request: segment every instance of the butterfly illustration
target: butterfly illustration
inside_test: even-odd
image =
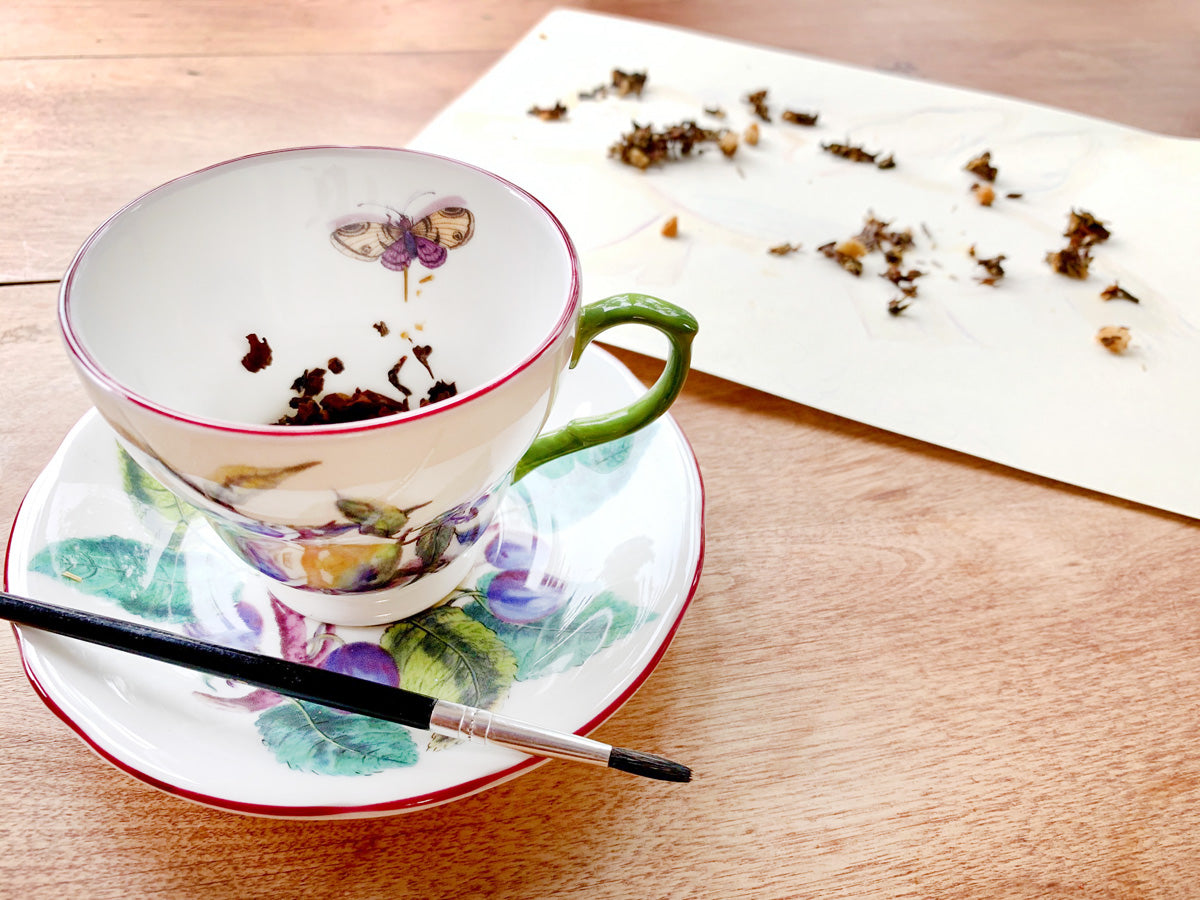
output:
[[[331,234],[331,241],[340,251],[356,259],[367,261],[379,260],[387,269],[404,272],[405,277],[405,296],[407,300],[407,273],[414,260],[429,269],[438,268],[446,262],[448,251],[466,243],[474,233],[474,216],[466,207],[447,206],[415,220],[399,213],[384,222],[358,221],[336,228]]]

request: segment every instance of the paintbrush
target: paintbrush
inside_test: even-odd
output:
[[[314,703],[393,722],[457,739],[478,739],[533,755],[590,763],[658,780],[688,783],[693,775],[688,767],[656,755],[611,746],[575,734],[556,732],[480,709],[339,673],[259,654],[219,646],[139,624],[44,603],[0,591],[0,618],[24,625],[236,681]]]

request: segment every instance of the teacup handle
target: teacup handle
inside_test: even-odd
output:
[[[668,302],[642,294],[620,294],[587,305],[581,310],[570,367],[574,369],[587,345],[603,331],[621,324],[645,324],[656,328],[668,338],[670,346],[664,369],[654,385],[640,398],[624,408],[605,414],[574,419],[561,428],[538,436],[516,466],[514,480],[518,480],[538,466],[572,452],[621,438],[650,424],[667,410],[681,390],[690,367],[691,345],[699,325],[690,313]]]

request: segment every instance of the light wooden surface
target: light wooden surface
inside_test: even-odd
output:
[[[241,897],[897,898],[1194,897],[1200,894],[1200,539],[1195,522],[1077,490],[855,424],[697,373],[674,410],[702,463],[708,496],[706,570],[695,602],[659,669],[598,736],[624,746],[658,749],[697,768],[692,786],[667,786],[560,762],[448,807],[381,820],[311,823],[248,819],[191,805],[147,788],[95,758],[28,689],[11,640],[0,645],[0,898]],[[402,144],[550,9],[550,2],[199,2],[22,0],[0,7],[0,384],[0,532],[6,533],[25,490],[86,404],[59,348],[54,315],[56,280],[79,243],[110,212],[159,181],[242,152],[310,142]],[[574,3],[1042,102],[1172,134],[1200,138],[1200,6],[1175,0],[991,0],[822,0]],[[654,361],[619,353],[642,378],[655,375]]]

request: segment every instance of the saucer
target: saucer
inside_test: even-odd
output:
[[[666,650],[695,592],[703,556],[703,490],[696,459],[678,426],[668,415],[629,438],[567,456],[537,469],[511,488],[482,542],[484,553],[442,605],[387,627],[353,628],[307,620],[272,597],[270,582],[235,559],[207,524],[120,451],[111,430],[93,410],[76,425],[25,498],[11,534],[5,573],[7,590],[45,601],[151,624],[223,644],[343,671],[495,711],[560,731],[587,734],[615,712],[647,678]],[[125,653],[22,627],[14,628],[28,680],[46,704],[104,759],[156,788],[206,805],[250,815],[315,818],[385,815],[425,808],[469,795],[528,771],[543,761],[501,747],[456,741],[294,700]],[[645,389],[613,356],[592,347],[564,380],[548,426],[618,407]]]

